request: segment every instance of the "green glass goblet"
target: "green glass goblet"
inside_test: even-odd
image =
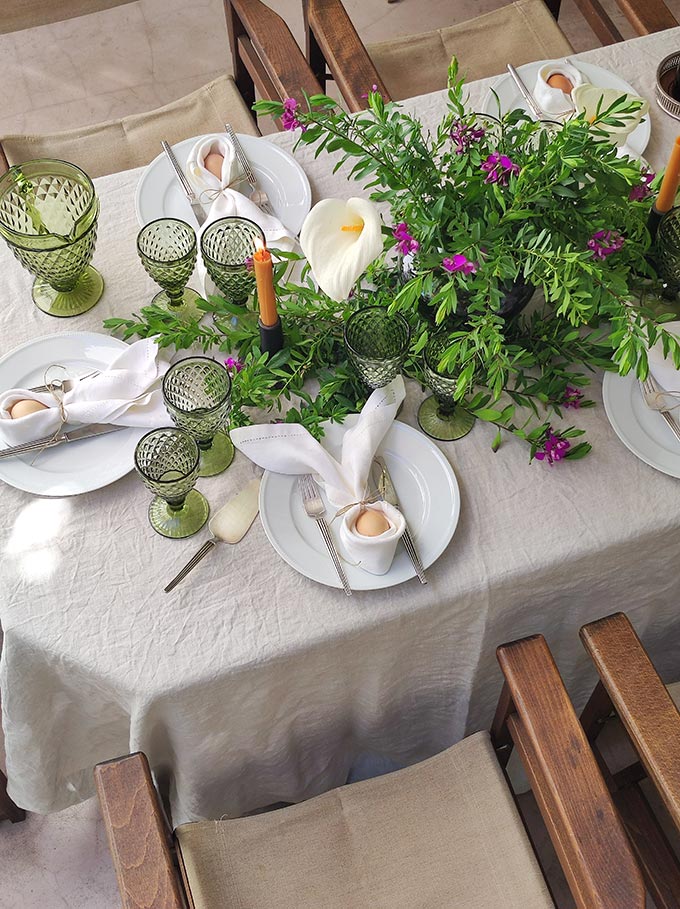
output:
[[[67,162],[48,159],[38,159],[13,166],[0,178],[0,232],[15,256],[27,270],[37,277],[31,290],[34,303],[45,313],[59,317],[70,317],[86,312],[97,303],[103,292],[104,282],[100,273],[90,264],[95,249],[99,203],[91,180],[81,169]]]
[[[137,243],[138,253],[143,266],[152,279],[163,289],[153,297],[152,303],[170,312],[176,313],[181,319],[200,319],[204,313],[195,304],[202,298],[196,291],[186,286],[193,272],[197,257],[197,243],[195,231],[189,224],[179,219],[161,218],[153,221],[144,226],[138,234]]]
[[[680,290],[680,207],[674,207],[664,215],[659,225],[656,240],[656,263],[658,271],[665,282],[674,291]]]
[[[249,296],[255,289],[255,279],[251,260],[255,251],[265,245],[265,236],[259,225],[249,219],[238,217],[225,217],[214,222],[205,229],[201,237],[201,252],[208,273],[217,287],[229,302],[240,305],[245,305]]]
[[[226,368],[210,358],[197,356],[182,359],[169,368],[163,379],[163,396],[166,407],[173,421],[180,427],[189,432],[196,441],[200,452],[199,477],[212,476],[225,470],[232,462],[234,455],[234,447],[228,434],[222,431],[231,408],[231,378]]]
[[[363,382],[372,390],[386,385],[399,374],[408,350],[410,335],[410,328],[404,317],[399,314],[389,314],[386,308],[378,306],[370,306],[358,310],[350,316],[344,327],[344,342],[350,360]]]
[[[417,417],[420,428],[430,437],[440,441],[451,441],[462,437],[469,433],[477,419],[455,403],[454,395],[458,378],[440,369],[440,361],[448,346],[448,339],[446,333],[440,333],[433,336],[426,346],[423,357],[426,380],[433,393],[420,406]]]
[[[179,539],[193,535],[206,523],[209,513],[209,506],[204,496],[194,488],[199,471],[199,451],[196,442],[188,432],[177,428],[162,428],[153,430],[142,437],[135,450],[135,466],[145,486],[156,495],[149,507],[149,521],[156,532],[168,538]]]

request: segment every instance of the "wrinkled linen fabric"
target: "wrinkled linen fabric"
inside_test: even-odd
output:
[[[10,794],[20,805],[37,812],[55,811],[93,795],[92,765],[136,749],[147,752],[162,791],[171,799],[174,822],[235,815],[279,801],[298,801],[343,783],[358,756],[372,753],[398,764],[409,764],[440,751],[469,732],[488,727],[502,682],[494,651],[497,644],[533,633],[544,633],[578,708],[591,689],[596,677],[577,636],[579,625],[616,610],[626,609],[666,680],[678,678],[680,575],[680,482],[645,466],[618,441],[601,406],[599,375],[589,390],[599,405],[577,413],[594,451],[583,461],[528,465],[527,446],[510,437],[495,455],[490,448],[496,430],[480,422],[465,439],[440,446],[456,472],[462,497],[460,521],[450,546],[430,569],[426,587],[414,580],[394,588],[346,596],[303,578],[274,554],[258,520],[238,547],[220,546],[168,596],[161,589],[207,537],[207,530],[187,541],[168,541],[153,533],[147,523],[148,495],[133,472],[105,489],[73,498],[45,499],[3,486],[0,520],[0,616],[5,634],[0,677]],[[102,214],[94,262],[107,280],[98,307],[78,319],[78,329],[100,331],[103,318],[127,315],[154,294],[154,284],[135,263],[134,193],[141,170],[97,179]],[[30,301],[31,276],[0,245],[0,318],[4,351],[49,332],[74,330],[42,314]],[[680,43],[678,29],[581,55],[628,78],[642,96],[652,100],[656,65]],[[309,176],[316,198],[357,196],[357,185],[332,172],[332,161],[303,146],[295,153]],[[239,452],[228,472],[197,482],[215,511],[254,476],[255,468]],[[675,122],[652,104],[653,135],[645,155],[655,169],[664,166],[677,130]],[[445,109],[444,93],[412,102],[430,126]],[[410,381],[400,419],[412,425],[425,392]],[[470,87],[471,108],[479,110],[488,82]],[[269,139],[290,150],[296,137],[286,134]]]

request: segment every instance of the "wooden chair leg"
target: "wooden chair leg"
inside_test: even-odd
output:
[[[14,803],[7,793],[7,780],[4,774],[0,771],[0,821],[5,820],[15,823],[25,820],[26,812]]]
[[[514,711],[511,693],[508,684],[504,682],[497,706],[490,733],[492,743],[496,753],[498,761],[503,768],[507,766],[513,747],[513,742],[508,725],[508,719]]]
[[[305,34],[305,56],[315,77],[316,77],[324,92],[326,91],[328,78],[327,63],[322,50],[309,24],[308,9],[308,4],[307,0],[303,0],[303,15]]]

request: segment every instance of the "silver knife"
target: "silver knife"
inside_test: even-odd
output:
[[[179,184],[191,207],[199,227],[203,224],[207,216],[205,210],[199,201],[191,185],[187,179],[170,145],[165,140],[161,140],[161,145],[172,166]]]
[[[23,454],[56,446],[66,442],[71,442],[117,431],[131,427],[109,424],[92,424],[69,432],[47,437],[0,450],[0,459]]]
[[[373,462],[372,471],[375,484],[381,496],[386,502],[394,507],[399,508],[398,497],[383,457],[376,456]],[[421,584],[427,583],[422,562],[418,554],[407,524],[402,540]]]
[[[511,64],[507,64],[507,69],[520,92],[537,120],[543,120],[547,118],[546,114],[538,105],[532,94],[524,83],[515,67]]]

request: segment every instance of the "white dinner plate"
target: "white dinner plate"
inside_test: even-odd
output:
[[[299,164],[289,153],[265,139],[239,133],[238,137],[254,171],[260,187],[268,196],[276,215],[294,237],[298,234],[311,206],[311,190],[308,178]],[[195,225],[196,219],[165,154],[161,152],[144,170],[137,186],[135,197],[135,208],[140,227],[160,217],[175,217]],[[185,168],[191,150],[200,137],[181,141],[172,147],[181,167]],[[248,196],[251,190],[246,182],[234,187]]]
[[[500,116],[514,109],[528,110],[527,104],[509,74],[504,75],[494,84],[487,94],[483,103],[482,112],[499,117],[498,103],[500,102]],[[635,88],[617,75],[599,66],[578,60],[573,63],[593,85],[602,88],[612,88],[639,96]],[[651,137],[651,123],[647,114],[627,139],[626,147],[637,157],[641,157]],[[516,68],[529,91],[533,92],[539,69],[552,61],[545,60],[522,65]],[[493,93],[498,96],[498,102]]]
[[[386,435],[378,451],[384,457],[400,499],[400,505],[425,568],[434,563],[447,547],[456,529],[460,510],[460,493],[455,475],[449,462],[432,441],[410,426],[396,420]],[[265,472],[260,489],[260,514],[267,537],[278,554],[296,570],[308,578],[331,587],[341,588],[341,584],[315,521],[306,515],[297,486],[297,476]],[[403,545],[399,544],[390,570],[384,575],[373,575],[345,561],[344,566],[349,583],[354,591],[386,588],[403,582],[415,576],[415,571]],[[339,456],[344,432],[358,418],[354,415],[342,424],[326,424],[323,444],[335,457]],[[341,554],[337,519],[331,527],[331,533]],[[336,511],[324,498],[329,524]]]
[[[146,429],[129,428],[100,436],[61,445],[41,452],[0,460],[0,479],[13,487],[32,493],[47,496],[62,496],[79,494],[106,486],[128,473],[134,466],[134,449]],[[77,376],[105,368],[129,345],[111,336],[90,332],[65,332],[34,339],[13,350],[0,359],[0,389],[44,385],[45,368],[53,364],[64,366],[70,375]],[[0,438],[0,447],[9,447]]]
[[[612,372],[607,372],[604,377],[603,388],[603,401],[607,416],[615,432],[626,447],[641,460],[661,472],[680,479],[680,444],[660,413],[650,410],[645,404],[639,384],[633,372],[624,377]]]

